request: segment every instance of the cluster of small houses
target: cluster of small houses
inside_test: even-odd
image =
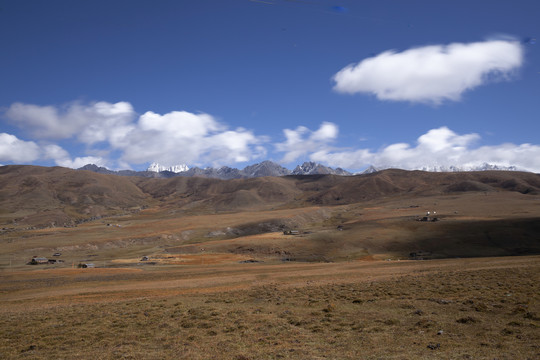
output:
[[[428,222],[435,222],[440,220],[436,217],[435,218],[436,212],[434,211],[432,215],[429,211],[428,211],[425,216],[416,218],[417,221]]]
[[[30,265],[55,264],[64,263],[64,260],[60,259],[50,259],[43,257],[34,256],[27,264]],[[418,251],[416,252],[412,252],[408,255],[410,259],[419,260],[428,259],[432,253],[424,251]],[[440,220],[435,216],[436,212],[432,214],[428,211],[425,216],[416,218],[416,221],[429,222],[435,222]],[[300,231],[296,230],[286,230],[282,232],[285,235],[300,235]],[[77,265],[80,268],[93,268],[96,266],[92,263],[81,263]],[[149,261],[149,256],[143,256],[140,261]],[[343,227],[341,225],[336,228],[340,231],[343,231]],[[61,256],[61,253],[56,253],[52,255],[55,257]],[[114,226],[121,227],[117,224],[107,224],[107,226]]]
[[[65,261],[61,259],[50,259],[42,257],[33,257],[28,264],[31,265],[49,264],[53,264],[62,263]]]
[[[35,256],[26,264],[29,265],[37,265],[60,264],[65,262],[64,260],[60,259],[54,259],[42,257]],[[96,266],[92,263],[81,263],[77,265],[80,268],[93,268]],[[52,255],[55,257],[61,256],[61,253],[56,253]]]

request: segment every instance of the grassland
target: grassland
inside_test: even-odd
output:
[[[0,359],[19,359],[283,359],[540,359],[540,181],[536,174],[493,172],[470,174],[442,174],[390,171],[363,177],[298,177],[221,181],[206,179],[131,179],[59,169],[4,167],[0,172],[0,248]],[[33,256],[64,260],[60,264],[26,265]],[[428,212],[439,221],[418,221]],[[96,268],[78,269],[80,263],[94,263]],[[299,231],[293,235],[284,235],[286,229]]]
[[[74,269],[3,272],[0,289],[2,306],[0,312],[0,357],[8,359],[77,358],[118,359],[377,359],[534,359],[540,357],[540,257],[506,257],[499,258],[435,260],[429,261],[365,261],[306,264],[284,263],[266,264],[169,266],[150,270],[119,269]]]

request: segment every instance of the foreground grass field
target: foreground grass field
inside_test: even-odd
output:
[[[418,261],[359,261],[335,263],[268,263],[146,267],[142,269],[56,269],[29,271],[3,271],[0,275],[0,359],[94,358],[98,359],[449,359],[540,359],[540,256],[520,257]]]
[[[494,359],[540,359],[540,181],[537,174],[497,172],[437,174],[391,170],[369,175],[350,177],[322,176],[267,178],[226,181],[198,178],[149,179],[108,176],[59,168],[3,167],[0,175],[0,359]]]

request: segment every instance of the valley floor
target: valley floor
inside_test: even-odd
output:
[[[540,256],[477,258],[421,261],[356,261],[332,263],[293,263],[281,262],[151,266],[136,268],[47,269],[16,271],[6,268],[0,274],[0,358],[11,359],[63,358],[132,359],[471,359],[536,359],[540,357]]]

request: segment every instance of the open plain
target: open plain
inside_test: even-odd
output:
[[[124,177],[58,168],[10,166],[0,168],[0,246],[0,358],[201,359],[387,359],[534,359],[540,356],[540,175],[515,172],[490,172],[443,174],[389,170],[362,176],[296,176],[233,180],[190,178],[153,179]],[[46,258],[48,263],[27,266],[31,259]]]

